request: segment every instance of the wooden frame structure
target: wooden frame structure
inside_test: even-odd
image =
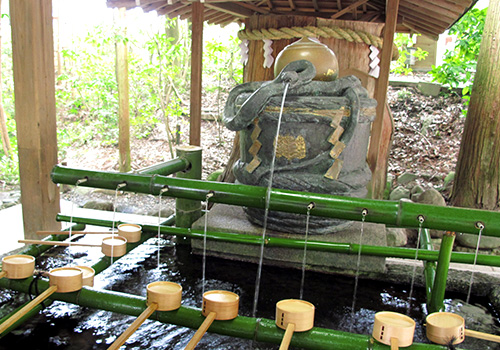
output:
[[[435,38],[454,23],[474,4],[476,0],[277,0],[206,0],[202,1],[186,0],[107,0],[108,7],[127,8],[141,7],[145,12],[154,11],[161,15],[191,19],[192,23],[191,113],[190,144],[200,145],[202,43],[204,22],[224,25],[234,21],[266,29],[265,23],[273,23],[273,16],[297,17],[296,25],[306,26],[311,22],[338,20],[385,26],[384,45],[380,55],[381,74],[375,85],[374,95],[379,102],[377,117],[372,128],[372,138],[368,157],[374,176],[372,187],[375,198],[385,180],[388,138],[392,131],[389,119],[385,118],[386,113],[385,100],[394,31],[419,33]],[[59,227],[54,217],[59,210],[59,190],[50,180],[50,170],[57,162],[57,142],[55,116],[53,39],[52,34],[52,0],[10,0],[13,43],[14,73],[21,183],[25,236],[32,237],[36,230],[53,230]],[[256,77],[248,68],[254,63],[249,63],[245,69],[245,76],[249,81]],[[250,55],[256,55],[260,43],[250,50]],[[283,41],[276,45],[283,46]]]

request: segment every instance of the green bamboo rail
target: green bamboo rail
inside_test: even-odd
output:
[[[434,283],[432,290],[430,303],[428,303],[429,313],[441,311],[445,308],[443,303],[450,263],[452,255],[453,246],[455,238],[455,233],[447,231],[443,236],[439,253],[438,261]]]
[[[173,174],[182,171],[186,170],[191,165],[188,159],[180,157],[181,158],[177,158],[164,162],[155,164],[151,166],[144,168],[140,169],[135,173],[145,175],[154,175],[156,174],[165,176]]]
[[[367,210],[365,221],[379,223],[396,227],[419,227],[419,216],[424,216],[423,228],[478,234],[478,224],[484,225],[483,235],[500,237],[500,213],[491,211],[464,208],[435,206],[403,201],[398,202],[336,196],[278,189],[272,189],[270,197],[269,210],[306,214],[308,205],[312,202],[316,204],[310,215],[350,220],[361,220],[363,208]],[[146,193],[157,195],[162,191],[164,196],[204,201],[208,193],[213,192],[210,202],[260,208],[265,208],[265,187],[226,183],[210,182],[153,175],[153,176],[134,174],[105,172],[66,168],[59,166],[54,166],[51,176],[54,183],[73,184],[78,180],[84,178],[88,179],[81,186],[111,189],[116,189],[118,184],[126,182],[125,190],[133,192]]]
[[[425,261],[438,261],[439,252],[434,250],[428,250],[407,248],[364,245],[349,243],[339,243],[319,241],[313,241],[309,238],[307,245],[307,250],[357,255],[361,250],[361,254],[375,256],[414,259],[417,253],[417,259]],[[206,236],[207,240],[254,245],[260,246],[262,242],[262,238],[258,236],[243,234],[207,231]],[[300,239],[295,239],[275,237],[267,237],[265,240],[265,247],[277,247],[303,250],[305,241]],[[175,235],[181,237],[186,237],[198,239],[203,239],[204,231],[184,228],[160,226],[160,230],[161,234]],[[92,218],[73,217],[72,222],[107,227],[112,227],[112,221]],[[500,267],[500,256],[484,255],[478,255],[477,260],[477,265],[493,266]],[[451,256],[451,262],[473,264],[475,255],[472,253],[453,252]],[[151,225],[142,225],[143,232],[158,232],[158,226]],[[59,221],[69,221],[71,217],[59,214],[56,218]]]
[[[424,275],[426,295],[426,301],[428,308],[431,301],[432,290],[434,283],[436,272],[436,263],[433,261],[424,261]],[[430,231],[427,229],[423,229],[421,239],[421,249],[425,250],[434,251],[431,239]]]
[[[70,293],[55,293],[50,298],[55,300],[64,301],[86,307],[120,313],[138,317],[146,307],[146,298],[117,292],[102,290],[97,290],[84,287],[81,291]],[[368,335],[353,334],[324,328],[315,327],[307,332],[295,333],[290,344],[298,348],[320,350],[333,349],[368,350],[386,350],[391,348],[375,341]],[[260,342],[279,344],[285,332],[278,328],[273,320],[261,318],[255,318],[239,316],[232,321],[214,321],[210,328],[210,332],[247,339],[254,339]],[[174,324],[195,329],[199,327],[204,319],[199,309],[187,307],[182,307],[177,310],[166,312],[156,312],[149,318],[165,323]],[[21,280],[0,279],[0,287],[12,289],[27,293],[31,279]],[[445,346],[419,343],[415,343],[404,349],[413,350],[446,350]],[[38,282],[40,290],[48,289],[48,282],[43,280]]]
[[[177,156],[189,160],[190,166],[189,168],[182,172],[177,173],[177,178],[188,179],[201,179],[202,171],[202,148],[195,146],[185,146],[181,147],[177,147]],[[183,198],[176,198],[176,227],[191,227],[192,223],[201,217],[201,204],[200,200],[195,200]],[[168,197],[168,193],[161,192],[166,194]],[[162,189],[166,191],[166,188]]]

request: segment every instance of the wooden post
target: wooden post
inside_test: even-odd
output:
[[[118,12],[116,46],[116,76],[118,88],[119,104],[119,172],[127,172],[131,170],[130,141],[129,93],[128,68],[128,51],[125,39],[126,35],[125,18],[125,8],[120,8]]]
[[[202,66],[203,44],[203,31],[204,9],[204,4],[198,1],[192,3],[192,35],[191,58],[191,84],[190,107],[190,145],[201,146],[201,140],[200,133],[201,127],[201,110],[202,88]]]
[[[3,104],[3,100],[1,92],[3,90],[2,86],[1,63],[1,34],[0,35],[0,132],[3,149],[4,153],[7,157],[12,158],[11,153],[10,141],[9,137],[6,123],[7,117],[4,110]],[[0,7],[1,5],[1,0],[0,1]],[[1,17],[0,20],[1,23]]]
[[[399,0],[387,0],[386,5],[386,18],[384,30],[383,47],[380,55],[381,59],[380,66],[380,74],[375,87],[375,98],[377,101],[376,118],[372,126],[370,144],[368,152],[368,162],[372,171],[371,192],[371,197],[375,199],[380,199],[382,197],[386,182],[388,151],[389,151],[387,146],[391,141],[386,139],[391,135],[390,131],[391,125],[390,111],[386,111],[386,98],[389,79],[390,64],[392,55],[394,37],[397,21],[399,5]]]
[[[57,143],[55,97],[54,50],[52,19],[52,4],[51,0],[30,1],[26,0],[10,0],[10,17],[12,25],[13,68],[16,116],[21,192],[24,226],[24,233],[26,238],[36,238],[36,230],[60,230],[60,223],[56,222],[55,218],[60,209],[60,195],[58,187],[51,181],[50,176],[51,169],[57,164]]]

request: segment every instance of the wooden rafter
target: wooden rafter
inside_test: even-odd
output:
[[[350,5],[342,10],[331,16],[331,19],[335,19],[339,18],[343,15],[349,12],[363,4],[367,2],[369,0],[359,0],[354,3]]]
[[[269,14],[269,10],[265,9],[267,8],[259,7],[250,3],[241,2],[239,5],[243,7],[256,12],[257,13],[265,14]]]
[[[205,5],[207,8],[216,9],[222,12],[230,14],[234,16],[240,17],[243,18],[251,16],[254,12],[241,6],[237,3],[232,3],[228,2],[226,3],[206,3]]]
[[[295,0],[288,0],[289,2],[290,8],[293,10],[297,9],[296,8],[294,1]]]

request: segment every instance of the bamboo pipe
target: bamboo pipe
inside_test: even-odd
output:
[[[68,302],[86,307],[119,313],[137,317],[145,308],[146,298],[113,291],[90,289],[84,288],[78,293],[55,294],[52,299]],[[292,341],[292,345],[300,348],[318,350],[340,349],[363,350],[387,350],[387,346],[373,341],[370,335],[354,334],[328,329],[315,327],[308,332],[295,334]],[[263,318],[258,319],[244,316],[240,316],[229,322],[214,322],[209,329],[213,333],[248,339],[254,339],[259,342],[280,344],[284,333],[276,327],[274,320]],[[192,328],[196,328],[202,323],[203,319],[199,309],[182,306],[176,311],[172,312],[157,313],[154,319],[160,322]],[[28,292],[31,279],[23,280],[12,280],[0,279],[0,288],[8,288],[26,293]],[[443,346],[432,344],[414,343],[404,350],[444,350]],[[40,288],[47,288],[48,283],[42,280],[38,282]]]
[[[147,319],[158,309],[158,303],[151,303],[137,318],[112,344],[107,350],[118,350],[126,341],[145,321]]]
[[[320,241],[307,240],[307,250],[340,253],[344,254],[357,255],[360,251],[362,255],[415,259],[415,255],[417,252],[417,259],[427,261],[438,261],[439,252],[432,250],[418,250],[410,248],[391,247],[387,247]],[[262,237],[242,234],[206,231],[206,238],[210,240],[261,246]],[[277,247],[303,250],[305,241],[300,239],[294,239],[275,237],[267,237],[265,240],[265,247]],[[166,226],[160,226],[160,233],[165,234],[202,239],[204,236],[204,231]],[[112,227],[112,221],[90,218],[74,217],[58,214],[55,220],[68,222],[70,221],[92,225]],[[473,264],[474,262],[474,253],[452,252],[451,258],[451,262]],[[477,265],[493,266],[500,267],[500,257],[491,255],[478,255],[477,260]],[[142,225],[143,232],[158,233],[158,226],[150,225]]]
[[[365,208],[368,213],[365,217],[365,221],[379,223],[397,227],[419,227],[419,216],[424,216],[423,228],[429,228],[478,234],[478,223],[484,225],[483,235],[500,237],[500,213],[492,211],[453,207],[442,207],[403,201],[397,202],[338,196],[277,189],[272,189],[270,196],[269,210],[306,214],[308,204],[312,201],[316,204],[310,215],[360,221],[362,217],[361,213]],[[211,202],[259,208],[264,208],[266,188],[262,187],[228,183],[207,182],[196,180],[166,177],[156,175],[152,176],[124,173],[101,172],[66,168],[56,165],[51,172],[52,181],[56,183],[71,184],[84,177],[89,179],[80,186],[115,189],[118,184],[125,182],[127,191],[158,195],[164,189],[169,188],[163,195],[194,200],[205,200],[207,193],[214,192]]]
[[[437,263],[436,272],[432,289],[430,303],[428,303],[428,312],[433,313],[444,309],[444,299],[448,274],[449,270],[450,262],[452,259],[452,252],[455,239],[455,233],[447,231],[443,236]]]

